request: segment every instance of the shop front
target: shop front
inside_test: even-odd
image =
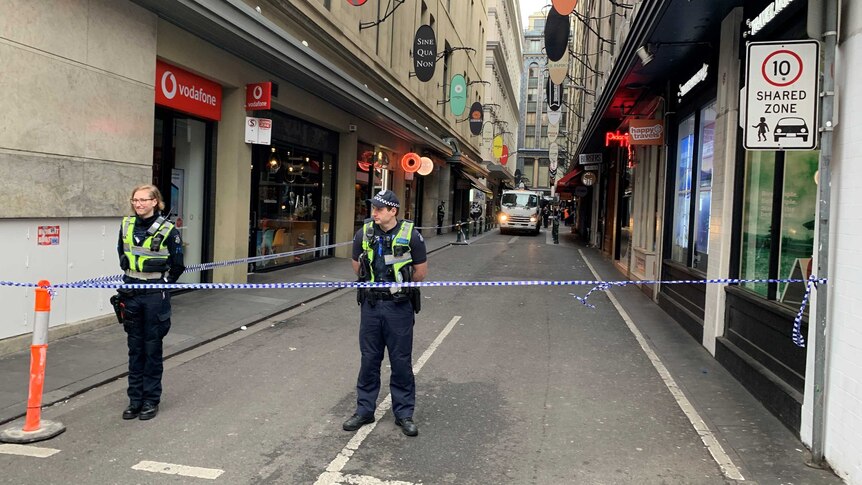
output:
[[[212,249],[214,194],[213,167],[214,135],[218,122],[221,118],[221,85],[158,59],[156,67],[156,84],[152,183],[159,188],[165,200],[166,210],[182,235],[185,265],[190,266],[212,260]],[[210,272],[186,272],[179,281],[183,283],[191,283],[211,280]]]
[[[266,111],[257,114],[273,120],[271,145],[254,145],[252,156],[251,200],[249,257],[275,255],[332,244],[332,230],[334,226],[335,170],[337,155],[334,148],[338,146],[338,134],[278,111]],[[250,264],[250,271],[270,270],[331,256],[334,250],[326,249],[264,260]]]

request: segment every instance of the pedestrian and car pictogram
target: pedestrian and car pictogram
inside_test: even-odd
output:
[[[746,86],[742,98],[742,111],[741,122],[744,133],[744,147],[749,150],[786,150],[791,149],[808,150],[816,148],[818,141],[817,135],[819,58],[819,42],[812,40],[799,41],[757,42],[748,44],[747,55]]]

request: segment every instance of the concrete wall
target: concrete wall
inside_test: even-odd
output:
[[[0,206],[0,218],[21,217],[44,217],[121,216],[127,208],[128,190],[132,183],[149,180],[152,155],[153,88],[155,67],[156,16],[125,1],[50,1],[6,0],[0,16],[0,82],[2,122],[0,126],[0,191],[6,195],[6,202]]]

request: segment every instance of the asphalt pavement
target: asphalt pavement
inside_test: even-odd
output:
[[[63,450],[44,460],[0,454],[0,482],[20,483],[22,467],[43,472],[41,483],[171,483],[125,464],[180,463],[220,469],[220,483],[536,483],[842,483],[834,474],[805,467],[806,448],[695,341],[636,287],[619,288],[589,297],[596,309],[585,308],[572,297],[589,291],[583,287],[458,287],[424,289],[424,307],[417,319],[414,353],[419,438],[403,438],[381,402],[378,422],[353,434],[342,431],[339,424],[353,412],[355,376],[358,365],[355,330],[358,313],[350,290],[216,290],[191,292],[175,296],[173,327],[166,340],[165,398],[160,415],[150,423],[124,422],[118,418],[125,404],[125,335],[117,325],[50,342],[46,386],[46,416],[62,420],[70,429],[58,438],[35,445]],[[594,279],[617,280],[620,274],[597,252],[582,246],[563,229],[559,246],[544,232],[537,237],[500,235],[496,229],[471,240],[470,246],[452,245],[453,235],[428,237],[430,280]],[[24,413],[29,352],[0,356],[0,423],[12,420]],[[353,280],[348,260],[329,259],[250,277],[251,282],[332,281]]]

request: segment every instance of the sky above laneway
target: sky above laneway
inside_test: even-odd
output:
[[[528,16],[538,11],[541,11],[542,7],[551,3],[551,0],[520,0],[520,8],[521,12],[522,24],[526,29],[527,25]]]

